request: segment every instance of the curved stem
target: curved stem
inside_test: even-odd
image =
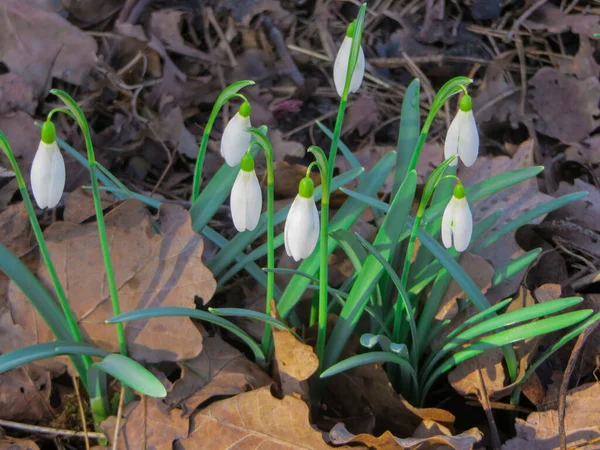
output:
[[[246,97],[238,93],[239,90],[249,85],[253,85],[255,83],[250,80],[242,80],[234,83],[225,88],[221,93],[215,102],[203,133],[202,139],[199,148],[198,157],[195,166],[191,199],[192,204],[199,197],[202,178],[202,174],[204,161],[209,138],[214,123],[223,105],[233,97],[237,96],[247,101]]]
[[[247,131],[255,137],[255,144],[259,145],[265,154],[267,166],[267,244],[268,248],[267,253],[267,273],[266,314],[271,314],[271,300],[274,299],[274,251],[275,247],[274,238],[274,180],[273,151],[271,143],[259,128],[248,128]],[[272,344],[272,330],[270,325],[265,324],[262,342],[262,348],[264,353],[268,358]]]
[[[89,171],[91,180],[94,205],[102,254],[105,267],[106,277],[114,315],[120,315],[120,306],[118,294],[110,252],[100,195],[96,170],[97,166],[89,126],[83,112],[77,103],[66,93],[56,89],[50,91],[62,100],[72,113],[84,136],[88,160]],[[121,355],[127,355],[127,347],[123,324],[116,324],[116,328],[120,351]]]
[[[316,146],[311,146],[307,151],[311,153],[315,156],[316,161],[311,164],[316,164],[319,169],[321,180],[322,191],[321,206],[321,220],[319,234],[319,249],[320,255],[319,278],[318,324],[318,332],[316,348],[316,353],[320,362],[319,373],[323,370],[322,365],[324,358],[326,340],[327,324],[328,298],[328,232],[329,210],[330,191],[328,162],[322,149]]]
[[[41,256],[47,268],[57,296],[69,327],[70,333],[76,342],[84,342],[77,324],[77,321],[71,308],[57,273],[36,215],[35,210],[30,197],[23,177],[13,152],[7,139],[4,134],[0,131],[0,146],[7,157],[15,174],[19,189],[29,217],[31,225],[39,247]],[[78,370],[81,379],[87,389],[87,369],[91,365],[92,361],[89,356],[83,356],[85,367],[85,371]]]

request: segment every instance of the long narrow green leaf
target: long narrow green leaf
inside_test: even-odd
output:
[[[219,276],[234,260],[238,256],[251,244],[262,235],[266,232],[267,220],[267,212],[263,213],[255,230],[239,233],[213,258],[207,264],[207,266],[215,276]],[[333,178],[331,185],[331,192],[346,184],[361,174],[365,170],[361,168],[357,168],[344,173]],[[278,211],[274,215],[274,224],[275,226],[285,221],[291,205],[291,203]],[[314,191],[314,197],[316,201],[320,201],[322,194],[322,186],[317,186]]]
[[[56,341],[51,342],[36,344],[22,348],[0,355],[0,373],[3,373],[23,365],[40,360],[73,353],[64,351],[59,347],[68,347],[76,345],[81,349],[79,355],[84,354],[93,357],[105,357],[110,353],[88,344],[78,344],[68,341]]]
[[[431,368],[441,359],[452,350],[477,337],[508,326],[535,319],[558,312],[573,306],[584,300],[580,297],[572,297],[568,298],[563,298],[529,306],[487,319],[470,327],[453,338],[448,342],[438,351],[432,353],[429,366]],[[426,364],[424,373],[427,373],[428,364]]]
[[[354,234],[346,230],[339,229],[341,230],[336,230],[330,234],[333,239],[337,240],[340,245],[348,257],[353,266],[355,271],[359,273],[362,268],[362,265],[367,256],[366,252]]]
[[[340,139],[338,142],[338,147],[343,155],[349,162],[352,168],[357,168],[362,167],[361,164],[351,151]],[[316,121],[316,125],[324,132],[327,137],[331,140],[333,139],[333,132],[328,128],[320,121]]]
[[[157,307],[138,310],[130,311],[111,318],[105,322],[110,324],[161,317],[189,317],[215,324],[229,331],[238,337],[247,344],[254,354],[255,360],[259,365],[264,366],[265,362],[265,357],[259,345],[244,331],[239,327],[231,322],[216,315],[203,311],[190,308],[176,307]]]
[[[287,331],[291,333],[301,341],[303,341],[295,332],[282,322],[264,313],[256,311],[240,308],[208,308],[210,313],[224,317],[239,317],[258,320],[262,322],[270,325],[277,329]]]
[[[458,364],[466,360],[476,356],[491,348],[503,347],[513,343],[563,329],[574,325],[588,318],[594,312],[591,310],[580,310],[573,312],[567,313],[508,329],[484,338],[463,350],[455,353],[441,364],[430,376],[424,386],[422,393],[425,395],[439,376]]]
[[[399,365],[403,371],[409,374],[415,390],[416,392],[418,390],[417,385],[416,374],[409,361],[395,353],[390,352],[376,351],[354,356],[341,361],[325,370],[320,376],[320,378],[327,378],[362,365],[378,363],[393,363]]]
[[[350,336],[358,323],[368,299],[374,287],[373,282],[377,283],[383,272],[383,268],[374,255],[369,255],[366,260],[360,273],[350,292],[349,296],[329,339],[325,353],[323,367],[330,367],[337,361]],[[407,176],[395,197],[374,242],[374,247],[395,245],[407,219],[415,195],[417,177],[415,171],[411,171]],[[386,259],[390,256],[391,248],[388,248],[380,253]],[[371,292],[367,289],[372,286]]]
[[[541,248],[537,248],[521,255],[513,259],[506,265],[500,268],[496,269],[492,281],[492,286],[496,286],[503,282],[522,270],[529,266],[532,262],[536,260],[542,250]]]
[[[588,192],[575,192],[549,201],[536,207],[505,224],[503,226],[486,238],[484,242],[476,248],[483,248],[487,247],[506,234],[528,223],[542,215],[547,214],[568,204],[576,201],[588,195]]]
[[[262,286],[266,289],[267,285],[267,277],[264,271],[253,261],[250,261],[244,264],[244,269]],[[202,231],[202,235],[221,248],[223,248],[229,245],[230,241],[208,226],[205,226]],[[282,293],[279,287],[275,284],[274,289],[274,296],[277,301],[281,298]],[[243,261],[244,257],[241,255],[236,255],[235,259],[239,262]],[[219,287],[221,284],[221,280],[219,280]]]
[[[393,198],[407,174],[408,167],[417,143],[420,132],[420,79],[414,79],[407,87],[402,104],[397,145],[397,155],[394,176],[393,188],[391,194]]]
[[[118,354],[110,354],[101,361],[91,365],[88,372],[89,379],[92,385],[99,376],[98,372],[102,371],[112,376],[123,384],[145,395],[158,398],[164,398],[167,394],[165,387],[153,374],[131,358]]]

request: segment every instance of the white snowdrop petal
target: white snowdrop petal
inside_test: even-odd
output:
[[[48,145],[40,141],[38,148],[33,160],[30,173],[30,177],[33,196],[36,202],[40,208],[46,208],[48,204],[48,191],[46,178],[47,176],[47,169],[50,165],[50,153],[47,148]]]
[[[317,242],[319,233],[319,217],[314,198],[304,198],[299,195],[297,195],[288,214],[285,226],[284,239],[287,254],[298,261],[307,257],[313,252]]]
[[[230,206],[233,223],[236,229],[241,232],[246,230],[247,225],[246,220],[246,211],[247,207],[246,196],[246,188],[245,171],[240,170],[237,176],[231,191]]]
[[[311,198],[307,204],[307,215],[310,219],[308,225],[306,239],[301,256],[304,259],[310,256],[313,252],[316,246],[319,236],[319,216],[317,208],[313,198]]]
[[[341,97],[343,93],[346,77],[348,65],[349,57],[351,49],[352,43],[352,39],[346,36],[344,39],[336,57],[334,64],[334,83],[337,93]]]
[[[460,135],[463,119],[462,114],[461,116],[462,111],[459,111],[451,123],[450,127],[448,129],[444,145],[444,158],[447,159],[454,155],[458,154],[459,135]],[[457,158],[449,165],[453,166],[457,165]]]
[[[30,175],[32,190],[34,198],[40,208],[53,208],[58,204],[63,194],[65,182],[65,168],[64,161],[56,142],[49,144],[40,141],[40,143],[32,164]]]
[[[62,154],[61,153],[55,141],[54,143],[49,145],[52,147],[50,159],[50,171],[51,175],[49,181],[47,203],[47,208],[54,208],[59,203],[64,191],[65,181],[66,176],[65,171],[65,166]]]
[[[452,197],[445,209],[442,219],[441,235],[443,244],[447,248],[452,247],[452,226],[454,207],[454,202],[455,198]]]
[[[290,241],[291,232],[295,222],[298,211],[301,204],[297,201],[301,196],[297,195],[292,204],[288,213],[285,224],[284,233],[284,240],[286,252],[287,256],[292,256],[292,249]]]
[[[251,126],[250,118],[241,116],[238,111],[232,118],[227,125],[223,133],[220,150],[222,156],[228,165],[232,167],[238,165],[245,154],[251,141],[251,135],[244,130]]]
[[[463,163],[467,166],[473,165],[478,155],[479,145],[479,137],[473,111],[463,112],[463,120],[459,138],[458,153]]]
[[[453,221],[454,246],[457,251],[462,252],[468,248],[471,239],[473,223],[472,222],[472,215],[466,198],[461,198],[463,199],[456,200],[456,204],[454,208]]]
[[[246,222],[246,229],[251,231],[255,229],[260,219],[262,207],[262,194],[257,176],[254,170],[251,170],[247,186],[247,199]]]
[[[352,94],[359,90],[363,80],[365,69],[365,58],[363,50],[361,45],[359,48],[359,54],[354,72],[352,78],[349,90]]]

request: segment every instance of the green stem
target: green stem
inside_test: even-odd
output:
[[[274,299],[274,253],[275,249],[274,234],[274,180],[273,151],[271,143],[259,128],[249,128],[246,130],[254,136],[256,144],[263,150],[266,159],[268,176],[267,177],[267,273],[266,314],[271,314],[271,300]],[[271,351],[272,343],[272,327],[266,323],[263,335],[262,344],[263,353],[268,357]]]
[[[50,91],[59,97],[65,104],[73,114],[84,136],[88,160],[89,171],[91,180],[94,205],[102,254],[105,267],[106,276],[113,312],[115,316],[121,313],[117,289],[106,230],[96,170],[97,163],[95,157],[89,126],[83,112],[77,103],[66,93],[56,89]],[[121,355],[127,355],[127,346],[123,324],[117,323],[116,328],[120,351]]]
[[[83,342],[83,340],[74,315],[53,263],[44,237],[23,177],[13,152],[8,141],[3,133],[0,130],[0,146],[9,160],[16,178],[21,195],[27,211],[34,234],[36,238],[41,255],[47,268],[65,317],[68,324],[71,335],[76,342]],[[92,361],[89,356],[84,355],[82,356],[86,369],[91,365]],[[82,381],[87,388],[87,372],[79,374]]]

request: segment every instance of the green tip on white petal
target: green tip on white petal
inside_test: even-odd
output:
[[[304,198],[311,198],[313,197],[314,189],[314,183],[312,179],[310,178],[303,178],[300,183],[299,186],[299,195]]]
[[[240,169],[246,172],[250,172],[254,170],[255,165],[254,164],[254,160],[250,153],[246,153],[242,159],[240,163]]]
[[[249,102],[248,101],[244,101],[240,107],[239,109],[239,113],[241,116],[246,118],[249,117],[251,111],[251,107]]]
[[[466,192],[464,187],[460,181],[459,181],[455,187],[454,190],[453,196],[457,199],[462,199],[466,197]]]
[[[472,110],[472,104],[471,97],[467,94],[466,94],[461,98],[460,103],[460,107],[461,111],[466,112],[468,112]]]
[[[356,20],[354,20],[348,25],[347,29],[346,34],[347,37],[351,38],[353,37],[356,26]]]
[[[51,144],[55,142],[56,131],[53,122],[49,121],[45,121],[42,127],[41,140],[46,144]]]

